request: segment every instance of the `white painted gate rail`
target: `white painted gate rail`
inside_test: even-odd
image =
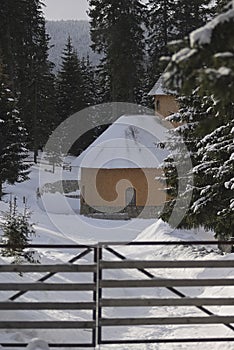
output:
[[[152,269],[192,269],[196,268],[233,269],[234,265],[234,259],[226,260],[154,260],[150,261],[130,260],[121,253],[121,246],[130,246],[143,247],[160,245],[164,247],[170,246],[209,245],[217,245],[217,242],[201,241],[203,242],[161,242],[101,243],[92,246],[78,245],[30,245],[25,248],[40,249],[44,248],[53,249],[71,249],[78,252],[75,256],[65,264],[45,265],[40,264],[20,265],[0,265],[0,291],[17,291],[6,300],[0,300],[0,310],[20,312],[30,310],[66,310],[66,312],[78,310],[78,316],[81,310],[90,310],[90,319],[74,321],[64,320],[21,320],[11,320],[5,321],[0,318],[0,335],[3,330],[12,330],[59,329],[68,330],[72,329],[89,330],[90,339],[84,343],[67,341],[66,336],[63,343],[49,343],[50,348],[94,348],[99,345],[110,344],[182,343],[201,342],[234,342],[234,314],[220,315],[213,313],[208,306],[234,306],[234,298],[222,297],[190,297],[181,292],[180,287],[192,288],[197,287],[234,286],[234,278],[200,278],[196,279],[188,278],[159,278]],[[178,338],[157,338],[157,327],[163,325],[187,325],[191,326],[198,325],[220,325],[225,329],[229,329],[229,336],[208,338],[200,337],[183,338],[183,334]],[[202,312],[201,316],[181,316],[145,317],[104,317],[109,308],[133,308],[140,311],[141,307],[151,308],[156,307],[161,308],[165,306],[178,308],[186,306],[194,307]],[[74,301],[43,301],[34,302],[17,300],[28,292],[38,292],[40,291],[56,291],[59,300],[59,293],[89,292],[91,299],[85,302],[78,299]],[[106,331],[111,327],[133,327],[150,326],[155,328],[155,339],[119,339],[105,338]],[[128,290],[165,288],[177,297],[159,298],[130,298],[116,297],[123,288]],[[22,274],[30,276],[35,273],[45,274],[34,282],[21,282],[18,277],[16,282],[4,283],[2,277],[5,273],[10,274]],[[110,279],[105,277],[108,272],[125,269],[140,272],[139,278],[133,279]],[[58,276],[63,273],[70,273],[74,276],[73,281],[65,283],[47,281],[54,276]],[[5,343],[0,341],[0,346],[7,348],[21,348],[26,347],[27,343]],[[91,280],[87,283],[79,282],[82,274],[88,274]],[[80,259],[91,254],[91,263],[80,263]],[[114,291],[115,298],[105,297],[107,291]],[[218,242],[222,244],[233,244],[233,242]],[[1,244],[0,248],[6,247]]]

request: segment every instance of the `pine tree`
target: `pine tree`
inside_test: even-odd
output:
[[[215,10],[217,14],[221,13],[226,9],[230,8],[231,7],[231,3],[230,0],[217,0],[216,3]]]
[[[90,60],[88,55],[87,58],[83,58],[81,62],[81,71],[83,83],[82,89],[83,87],[83,96],[84,104],[85,108],[91,106],[92,106],[98,103],[98,92],[97,85],[98,83],[94,68],[91,64]]]
[[[48,45],[49,39],[45,31],[45,22],[44,15],[42,11],[42,2],[39,0],[19,0],[16,7],[14,0],[1,0],[0,21],[0,50],[2,51],[3,59],[9,79],[9,83],[12,90],[19,100],[18,107],[26,126],[28,133],[28,140],[30,148],[34,150],[35,162],[38,149],[44,144],[53,126],[54,120],[56,117],[53,107],[54,91],[54,78],[52,74],[51,64],[48,61]]]
[[[199,158],[194,168],[195,184],[194,190],[196,195],[193,199],[189,209],[193,222],[198,222],[207,228],[215,230],[217,238],[226,238],[231,236],[233,231],[233,148],[233,105],[234,83],[234,65],[233,61],[234,51],[234,40],[232,35],[234,23],[234,9],[231,5],[230,9],[219,15],[205,26],[193,32],[190,36],[190,46],[184,48],[172,57],[165,78],[168,86],[187,96],[195,92],[202,98],[206,96],[212,96],[213,104],[208,110],[212,115],[211,123],[205,134],[199,130],[198,137],[197,153]],[[201,121],[192,113],[192,121],[200,127]]]
[[[196,1],[178,0],[175,1],[171,0],[149,0],[148,5],[149,9],[148,32],[149,32],[147,41],[148,43],[148,50],[149,60],[148,64],[149,86],[149,91],[153,85],[159,78],[165,69],[168,62],[166,58],[178,49],[179,41],[183,46],[183,41],[186,41],[190,32],[206,23],[213,13],[214,6],[208,5],[211,0],[194,0]],[[163,56],[165,60],[161,60]],[[176,41],[177,45],[174,44]]]
[[[27,7],[25,12],[27,29],[24,40],[26,47],[18,59],[21,63],[19,66],[19,77],[21,97],[20,100],[20,107],[22,111],[29,135],[29,141],[30,147],[34,152],[34,160],[36,163],[37,152],[46,142],[56,122],[55,105],[55,100],[54,77],[52,73],[53,66],[48,60],[48,52],[49,38],[46,32],[44,15],[42,11],[42,3],[40,0],[32,1],[27,0]]]
[[[17,6],[15,6],[15,0],[2,0],[0,10],[0,50],[3,60],[5,66],[5,70],[9,78],[9,83],[13,91],[15,91],[16,87],[17,68],[20,63],[18,60],[18,56],[23,50],[25,30],[25,18],[24,13],[26,9],[26,4],[24,0],[20,0],[17,2]]]
[[[174,3],[174,8],[175,8],[173,17],[174,25],[173,31],[175,36],[174,39],[180,40],[186,37],[194,30],[204,25],[211,16],[213,12],[214,5],[212,5],[210,0],[195,0],[191,1],[183,0],[176,0]]]
[[[152,0],[149,0],[148,5],[149,9],[148,30],[149,31],[148,40],[149,65],[150,85],[154,84],[161,74],[165,67],[160,62],[160,57],[165,56],[169,54],[168,47],[169,42],[174,39],[173,30],[174,20],[173,22],[175,8],[173,0],[160,0],[156,1]]]
[[[201,217],[196,217],[191,209],[187,207],[191,198],[192,203],[196,202],[200,198],[200,194],[197,190],[200,185],[200,177],[193,176],[192,165],[194,167],[201,163],[201,155],[198,151],[198,144],[215,126],[216,120],[213,119],[214,113],[212,106],[214,102],[210,97],[205,96],[201,98],[195,92],[189,96],[184,96],[178,97],[178,101],[180,108],[178,112],[166,118],[176,126],[170,130],[170,141],[167,146],[173,153],[165,160],[164,165],[165,179],[162,179],[167,182],[168,193],[171,199],[166,204],[162,214],[162,219],[168,222],[174,209],[177,213],[176,217],[180,217],[184,219],[179,223],[179,227],[184,228],[190,228],[200,226]],[[179,192],[179,183],[184,185],[184,192]],[[188,168],[190,161],[192,167]],[[178,169],[182,170],[179,175]],[[180,202],[177,201],[179,196]]]
[[[192,204],[191,211],[195,217],[199,217],[203,219],[204,225],[207,229],[214,229],[217,237],[221,239],[227,239],[233,235],[234,223],[233,198],[234,200],[233,181],[233,177],[234,161],[233,156],[234,146],[233,142],[234,136],[234,117],[225,125],[215,129],[212,133],[208,135],[202,140],[198,146],[201,159],[200,163],[194,168],[194,172],[197,178],[201,179],[197,191],[200,197]]]
[[[62,153],[63,147],[63,140],[61,137],[61,133],[56,133],[58,132],[54,131],[53,136],[53,144],[50,143],[49,147],[47,147],[44,149],[45,155],[45,159],[47,159],[50,165],[51,163],[52,167],[52,173],[55,173],[55,169],[56,165],[59,166],[61,166],[63,162],[63,151]]]
[[[84,84],[82,72],[81,63],[76,53],[73,48],[70,36],[69,37],[65,49],[63,53],[61,69],[58,73],[57,90],[57,109],[59,117],[60,122],[64,121],[68,117],[86,107],[85,101],[84,88]]]
[[[144,74],[145,67],[144,66],[145,50],[143,25],[146,11],[146,7],[138,0],[133,1],[129,0],[89,0],[90,9],[89,15],[91,19],[91,27],[92,49],[97,52],[103,54],[103,58],[99,67],[99,75],[103,93],[103,102],[108,102],[112,101],[119,102],[140,102],[142,93],[142,81]]]
[[[23,161],[27,156],[26,142],[27,134],[24,125],[21,120],[19,112],[17,109],[17,102],[13,94],[6,83],[7,79],[4,75],[1,68],[0,71],[0,199],[2,196],[2,189],[3,183],[7,181],[8,183],[12,184],[26,180],[29,172],[28,167]]]

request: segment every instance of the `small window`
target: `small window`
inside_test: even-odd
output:
[[[126,206],[136,206],[136,192],[135,188],[130,187],[126,189]]]

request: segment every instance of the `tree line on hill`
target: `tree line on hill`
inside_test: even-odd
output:
[[[46,30],[49,35],[50,39],[49,44],[49,60],[55,64],[54,70],[53,70],[56,74],[61,65],[62,61],[61,57],[67,40],[69,34],[74,48],[79,54],[80,58],[89,56],[91,64],[96,66],[99,62],[101,56],[91,50],[90,24],[88,20],[58,20],[54,21],[46,20]]]
[[[38,150],[42,148],[55,128],[72,114],[92,105],[108,102],[129,102],[151,106],[152,101],[146,96],[149,90],[168,65],[170,74],[168,85],[180,95],[181,110],[175,118],[188,122],[188,129],[182,127],[179,131],[185,139],[192,156],[196,181],[190,213],[184,220],[183,225],[198,225],[200,219],[195,214],[195,208],[202,208],[199,198],[208,198],[203,206],[206,210],[229,216],[230,211],[214,210],[207,204],[213,203],[209,198],[215,198],[217,204],[225,194],[225,204],[230,203],[231,179],[226,181],[229,175],[223,177],[220,186],[222,190],[217,198],[211,191],[220,179],[216,179],[212,165],[204,176],[201,164],[205,160],[211,165],[215,156],[217,168],[223,176],[227,171],[221,171],[225,159],[225,169],[232,168],[229,161],[232,108],[231,96],[223,86],[230,86],[230,81],[218,80],[217,65],[222,64],[229,65],[232,52],[232,37],[228,28],[225,38],[215,32],[215,42],[210,41],[210,46],[196,44],[192,48],[189,39],[190,32],[204,25],[221,11],[226,11],[227,0],[197,0],[193,1],[181,0],[148,0],[146,4],[139,0],[89,0],[89,11],[91,31],[92,50],[103,57],[97,67],[93,67],[88,57],[82,57],[74,50],[70,36],[65,46],[59,71],[55,75],[53,65],[48,59],[49,45],[49,37],[46,31],[42,0],[17,0],[17,7],[14,0],[1,0],[0,17],[0,132],[1,139],[0,156],[0,186],[6,181],[12,183],[26,179],[28,175],[28,168],[23,163],[28,149],[34,151],[34,159],[36,163]],[[171,186],[172,197],[176,194],[178,180],[173,160],[168,160],[166,170],[167,181]],[[220,145],[222,151],[213,152],[212,141],[220,137],[222,141]],[[175,53],[180,49],[189,51],[189,55],[181,60]],[[173,204],[173,199],[168,205],[164,214],[165,221],[169,217]],[[224,45],[227,53],[220,55],[215,48]],[[221,98],[219,87],[228,94]],[[209,214],[197,211],[201,217]],[[208,63],[209,73],[204,68]],[[223,189],[223,183],[227,188],[227,193]],[[232,67],[227,68],[232,71]]]

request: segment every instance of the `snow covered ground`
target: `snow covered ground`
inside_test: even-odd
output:
[[[32,220],[35,224],[36,236],[33,240],[34,243],[63,244],[90,244],[100,241],[133,241],[208,240],[214,239],[212,233],[206,233],[202,231],[189,231],[173,230],[166,224],[161,221],[137,219],[126,221],[112,221],[86,218],[78,214],[79,208],[78,199],[69,199],[58,193],[44,195],[42,200],[37,198],[36,190],[44,184],[56,182],[60,177],[59,168],[54,175],[49,171],[51,167],[45,166],[40,172],[38,165],[33,165],[30,180],[24,183],[6,187],[4,191],[8,193],[0,204],[0,211],[7,211],[10,195],[17,196],[19,209],[23,207],[23,197],[25,197],[32,213]],[[184,337],[222,337],[233,336],[233,331],[224,326],[191,326],[180,325],[176,326],[150,326],[109,328],[103,332],[104,339],[127,339],[136,338],[140,339]],[[166,247],[158,246],[143,248],[122,246],[115,249],[131,259],[153,260],[160,259],[174,260],[193,259],[234,259],[233,254],[222,255],[215,247],[188,247],[176,246]],[[87,330],[65,330],[61,331],[41,330],[30,330],[22,331],[0,330],[0,344],[6,342],[30,342],[34,337],[49,343],[57,342],[89,342],[92,334]],[[158,317],[166,315],[175,316],[204,316],[204,313],[193,307],[160,307],[150,308],[117,308],[110,308],[103,311],[106,317],[143,316]],[[0,320],[91,320],[91,311],[34,311],[1,311]],[[115,349],[122,350],[139,349],[143,350],[160,349],[181,349],[200,350],[211,346],[215,350],[233,350],[233,343],[196,344],[163,344],[103,346],[99,349]],[[163,270],[163,277],[174,278],[209,278],[221,276],[231,278],[234,274],[230,269],[222,269],[216,270],[211,269],[171,269]],[[67,293],[61,293],[59,299],[56,292],[28,292],[17,300],[22,301],[89,301],[91,297],[90,292]],[[137,289],[106,290],[104,297],[123,297],[127,298],[136,297],[148,298],[157,297],[174,297],[172,293],[164,288],[151,288],[147,290]],[[220,287],[208,288],[179,288],[179,290],[188,296],[211,297],[233,297],[234,287]],[[72,250],[56,250],[41,249],[40,254],[41,262],[50,264],[66,262],[79,252]],[[133,270],[111,271],[105,274],[107,278],[115,279],[124,278],[139,278],[141,272]],[[17,281],[34,281],[42,276],[34,273],[23,277],[4,274],[4,282]],[[227,306],[223,307],[211,306],[206,308],[219,315],[230,315],[234,313],[234,307]],[[66,273],[57,275],[50,279],[50,282],[74,281],[74,275]],[[42,350],[47,349],[44,342],[35,341],[28,348],[32,350]],[[74,168],[72,172],[63,171],[63,179],[77,179],[77,172]],[[4,301],[15,293],[0,290],[0,300]],[[79,282],[90,282],[90,277],[85,274]],[[162,276],[162,270],[150,270],[158,277]],[[80,261],[84,262],[91,262],[91,256],[87,255]],[[10,261],[5,258],[0,257],[0,265]],[[43,209],[47,207],[47,212]]]

